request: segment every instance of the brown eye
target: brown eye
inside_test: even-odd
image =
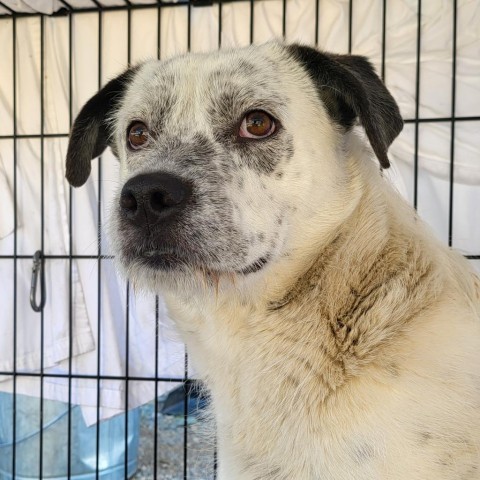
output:
[[[272,117],[264,111],[259,110],[250,112],[245,116],[240,127],[239,134],[241,137],[250,138],[264,138],[274,133],[276,126]]]
[[[130,126],[128,130],[128,144],[131,149],[137,150],[147,145],[149,141],[149,133],[147,128],[145,124],[141,122],[133,122]]]

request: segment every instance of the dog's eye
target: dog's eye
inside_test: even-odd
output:
[[[147,128],[145,124],[141,122],[136,121],[131,124],[128,130],[128,145],[130,149],[137,150],[147,145],[149,141],[149,133]]]
[[[242,137],[259,139],[260,138],[264,138],[274,133],[276,126],[273,118],[264,111],[259,110],[250,112],[245,116],[240,127],[239,134]]]

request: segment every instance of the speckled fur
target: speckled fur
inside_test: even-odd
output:
[[[111,231],[121,269],[137,288],[164,294],[196,368],[211,393],[218,432],[219,480],[480,480],[480,282],[460,255],[441,245],[381,175],[371,150],[355,132],[340,128],[331,118],[311,77],[281,44],[271,43],[263,46],[174,59],[164,63],[151,62],[138,69],[110,123],[122,167],[122,182],[139,173],[160,170],[182,175],[195,183],[197,198],[173,230],[180,246],[189,251],[190,259],[176,271],[164,272],[143,266],[134,256],[140,234],[130,231],[113,208]],[[238,145],[234,132],[243,110],[251,108],[273,109],[283,128],[271,142]],[[151,146],[141,153],[129,154],[123,144],[128,123],[137,117],[154,126],[155,138]],[[237,272],[260,256],[269,256],[266,265],[256,273],[243,275]]]

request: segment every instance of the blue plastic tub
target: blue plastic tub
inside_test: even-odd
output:
[[[98,478],[105,480],[122,480],[133,475],[137,469],[139,432],[139,410],[128,411],[128,451],[127,474],[125,476],[125,415],[116,416],[99,424]],[[40,400],[36,398],[17,394],[16,409],[16,419],[15,480],[31,480],[40,478]],[[42,477],[46,479],[67,480],[68,468],[68,404],[55,401],[43,400],[43,452]],[[71,412],[71,445],[70,480],[96,480],[97,456],[97,426],[86,427],[80,408],[75,406]],[[13,395],[0,392],[0,480],[13,480],[12,472],[13,452]]]

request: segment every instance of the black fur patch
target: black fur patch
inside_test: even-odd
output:
[[[117,108],[126,88],[139,68],[135,67],[129,69],[108,83],[83,106],[74,123],[71,133],[67,152],[66,169],[66,178],[72,186],[79,187],[85,183],[91,171],[91,160],[101,154],[110,143],[111,133],[108,126],[107,119]]]
[[[305,46],[291,45],[286,47],[289,52],[297,61],[303,65],[317,87],[321,99],[324,103],[329,114],[333,120],[347,129],[352,127],[357,117],[363,126],[373,149],[382,167],[387,169],[390,164],[387,154],[387,149],[403,128],[403,122],[397,104],[366,58],[360,56],[327,54]]]

